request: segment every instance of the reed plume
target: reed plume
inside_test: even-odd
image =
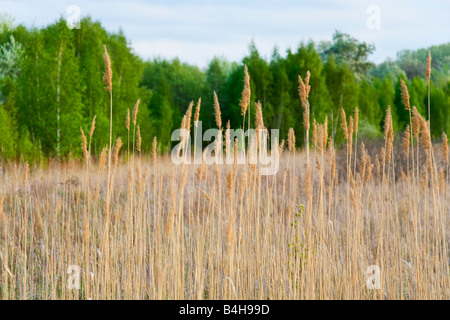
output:
[[[127,131],[131,130],[130,129],[130,120],[131,122],[130,115],[130,110],[131,109],[127,108],[127,114],[125,124]]]
[[[201,105],[201,98],[199,98],[197,104],[194,116],[194,122],[198,122],[199,121],[199,117]]]
[[[192,113],[194,103],[195,102],[191,101],[188,106],[188,108],[186,112],[186,130],[188,130],[190,132],[191,125]]]
[[[137,118],[139,107],[139,106],[141,99],[139,98],[135,104],[134,108],[133,109],[133,123],[135,126],[137,122]]]
[[[200,184],[202,182],[203,174],[206,168],[205,169],[205,165],[206,165],[204,160],[202,157],[202,163],[200,167],[198,168],[197,173],[197,182]]]
[[[214,107],[215,119],[217,127],[220,129],[222,128],[222,123],[220,106],[216,92],[214,90]]]
[[[248,69],[246,65],[244,65],[244,87],[242,93],[242,97],[239,104],[241,108],[241,114],[245,117],[246,112],[250,102],[251,91],[250,90],[250,78],[248,73]]]
[[[288,150],[291,151],[295,151],[295,136],[294,129],[291,127],[288,132]]]
[[[96,119],[96,115],[94,115],[94,117],[91,123],[91,124],[89,135],[91,139],[92,137],[95,129]]]
[[[310,73],[308,70],[305,78],[305,82],[304,83],[300,75],[298,77],[299,85],[298,90],[301,102],[304,109],[303,117],[304,121],[303,123],[306,130],[309,131],[310,127],[310,123],[309,119],[310,115],[310,110],[308,99],[309,93],[311,86],[309,85]]]
[[[356,136],[358,132],[359,120],[359,111],[357,107],[355,109],[354,126],[354,132]]]
[[[408,160],[409,157],[410,141],[410,127],[411,126],[407,125],[404,131],[404,134],[402,139],[402,143],[403,153]]]
[[[429,50],[427,59],[427,63],[426,72],[425,70],[427,84],[428,96],[427,102],[428,114],[428,124],[431,132],[431,127],[430,111],[430,87],[431,69],[431,54]]]
[[[255,128],[260,130],[264,129],[264,123],[262,111],[262,106],[260,102],[258,100],[255,104],[256,111],[255,124]]]
[[[187,125],[186,122],[186,118],[187,118],[186,114],[184,115],[183,115],[180,127],[180,129],[186,129]],[[182,138],[182,136],[180,136],[180,141]]]
[[[352,116],[349,117],[348,134],[348,143],[351,148],[352,145],[354,129],[354,120]]]
[[[406,110],[410,110],[410,98],[407,87],[403,79],[401,79],[401,92],[402,102],[405,107]]]
[[[426,121],[422,116],[421,118],[421,129],[420,144],[425,151],[425,153],[427,157],[427,164],[430,171],[431,172],[433,172],[432,149],[431,137],[429,123],[430,122]]]
[[[113,74],[112,73],[111,62],[110,57],[107,50],[107,48],[104,44],[104,54],[103,56],[105,64],[105,73],[104,71],[103,81],[106,86],[105,89],[106,90],[110,92],[112,91],[112,78]]]
[[[449,160],[448,155],[448,140],[447,136],[444,131],[442,135],[442,154],[445,161],[446,162],[448,163]]]
[[[384,125],[384,134],[386,141],[386,152],[387,162],[390,163],[391,159],[393,144],[394,137],[393,132],[392,117],[391,112],[391,108],[389,105],[386,112],[386,115]]]
[[[230,120],[228,120],[226,125],[225,138],[226,155],[227,159],[231,156],[231,135],[230,129],[231,130]]]
[[[427,64],[425,72],[427,84],[428,85],[430,84],[431,72],[431,60],[432,60],[430,51],[429,50],[427,60]]]
[[[421,133],[420,140],[420,144],[424,150],[428,153],[431,151],[431,139],[428,123],[421,115],[420,118],[420,125]]]
[[[88,163],[89,159],[89,155],[87,147],[87,139],[85,134],[84,133],[83,129],[80,126],[81,136],[81,145],[83,153],[86,163]]]
[[[283,153],[285,144],[285,140],[283,139],[280,144],[279,147],[279,155],[281,155]]]
[[[260,102],[258,100],[255,104],[256,113],[255,120],[255,127],[257,135],[257,144],[259,148],[260,142],[261,131],[264,129],[264,124],[262,110],[262,106]]]
[[[96,119],[96,115],[94,115],[94,117],[91,123],[91,126],[89,134],[89,145],[88,150],[89,166],[90,164],[91,147],[92,137],[95,129]]]
[[[412,111],[412,129],[413,135],[416,140],[418,140],[421,130],[421,118],[422,118],[420,114],[415,106],[413,106]]]
[[[141,152],[141,146],[142,140],[141,138],[140,127],[138,123],[137,130],[137,151],[140,152]]]

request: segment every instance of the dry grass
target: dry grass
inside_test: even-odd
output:
[[[48,171],[21,165],[9,167],[2,177],[1,218],[1,259],[2,269],[1,294],[3,299],[126,299],[317,299],[448,299],[450,295],[448,261],[448,181],[440,189],[432,173],[422,167],[418,182],[411,173],[394,182],[392,168],[385,164],[384,173],[376,173],[366,182],[361,162],[350,180],[334,184],[324,154],[316,154],[316,165],[308,170],[304,153],[296,155],[296,168],[294,176],[293,154],[282,156],[279,173],[274,176],[259,176],[255,170],[241,166],[223,166],[219,179],[215,168],[204,165],[201,178],[196,177],[195,170],[173,165],[168,158],[159,159],[155,166],[148,160],[136,159],[113,170],[114,185],[111,191],[109,215],[104,215],[107,198],[107,176],[96,167],[86,169],[77,163],[67,163],[59,170],[63,183],[56,185]],[[367,290],[365,271],[370,264],[381,267],[381,290]],[[81,290],[67,290],[68,265],[78,265],[82,267]],[[300,204],[305,204],[305,211],[298,217]],[[96,186],[100,186],[99,197],[93,197]],[[225,182],[217,186],[217,179]]]
[[[341,122],[347,143],[345,149],[336,150],[328,133],[328,123],[313,122],[311,151],[308,140],[306,152],[296,152],[294,129],[289,129],[288,150],[283,152],[284,140],[280,144],[280,169],[275,176],[258,175],[258,165],[237,165],[234,154],[234,165],[173,164],[168,155],[158,155],[156,136],[149,156],[141,154],[140,128],[136,121],[139,99],[131,116],[128,110],[126,122],[129,142],[130,119],[133,121],[133,148],[127,152],[126,163],[119,157],[122,139],[104,148],[98,161],[91,161],[90,142],[95,129],[95,116],[88,137],[81,131],[82,161],[71,161],[60,165],[55,171],[29,166],[25,163],[4,165],[0,181],[0,294],[3,299],[450,299],[449,248],[449,165],[447,137],[443,134],[443,146],[432,145],[427,122],[413,106],[410,125],[395,144],[389,108],[385,119],[385,140],[380,148],[367,148],[362,142],[357,153],[358,109],[348,120],[342,109]],[[309,136],[309,71],[304,81],[299,77],[299,94],[302,101],[306,131]],[[369,289],[366,284],[368,267],[373,265],[380,267],[380,289]],[[74,265],[81,267],[81,289],[70,289],[68,268]],[[250,97],[249,78],[246,70],[242,102],[243,127]],[[109,57],[105,48],[105,82],[108,92],[112,90]],[[225,149],[237,152],[237,140],[231,141],[227,122]],[[214,93],[216,125],[223,130],[219,101]],[[256,126],[263,129],[262,105],[256,106]],[[191,129],[192,101],[181,127]],[[199,99],[194,116],[195,131],[201,108]],[[409,106],[409,98],[404,94],[405,105]],[[104,170],[108,155],[108,171]],[[220,141],[215,148],[224,148]]]

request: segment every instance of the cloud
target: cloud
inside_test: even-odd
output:
[[[89,15],[95,20],[100,20],[109,31],[115,32],[122,28],[137,53],[145,58],[151,58],[159,55],[170,58],[178,56],[181,60],[203,66],[216,55],[223,55],[231,60],[240,60],[248,51],[248,45],[252,38],[263,56],[269,57],[276,44],[282,52],[290,47],[295,48],[300,42],[311,39],[315,41],[330,40],[335,29],[351,34],[359,39],[376,45],[377,50],[371,59],[379,63],[388,56],[394,57],[396,51],[403,49],[415,49],[441,43],[447,42],[450,31],[447,14],[450,8],[448,1],[437,1],[432,5],[421,1],[355,0],[341,0],[295,1],[291,0],[209,1],[164,1],[160,0],[148,1],[139,0],[128,1],[46,0],[40,1],[20,0],[18,1],[0,1],[0,10],[8,12],[20,23],[38,26],[49,24],[65,13],[68,5],[79,5],[82,15]],[[368,30],[366,23],[369,16],[366,9],[373,4],[380,8],[381,30]]]

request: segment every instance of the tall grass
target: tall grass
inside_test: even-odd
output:
[[[225,133],[225,150],[233,153],[234,165],[174,165],[168,155],[159,155],[157,137],[153,142],[151,155],[141,154],[140,126],[137,122],[138,100],[131,116],[129,110],[125,122],[129,141],[130,122],[133,121],[133,138],[125,159],[120,159],[121,137],[112,145],[112,119],[110,125],[111,139],[96,161],[91,160],[90,143],[95,130],[95,116],[91,126],[88,143],[86,134],[81,130],[82,161],[70,161],[57,166],[59,180],[55,189],[54,172],[24,163],[6,164],[0,179],[0,294],[4,299],[450,299],[449,248],[449,161],[447,136],[443,133],[442,146],[432,145],[429,122],[410,105],[405,84],[403,99],[410,113],[410,123],[400,140],[394,137],[389,107],[385,119],[384,143],[380,150],[357,144],[359,110],[349,117],[341,109],[341,123],[347,147],[339,151],[328,133],[328,119],[319,124],[314,118],[310,138],[309,71],[304,81],[299,76],[299,94],[304,110],[304,127],[307,137],[305,151],[296,151],[294,128],[290,128],[287,140],[288,150],[283,152],[284,140],[280,143],[280,170],[273,176],[258,175],[258,165],[237,164],[238,139],[231,141],[229,133],[231,126],[227,121]],[[380,267],[380,288],[371,290],[367,285],[368,266]],[[246,70],[241,104],[244,128],[250,96],[249,78]],[[111,116],[113,111],[111,62],[105,47],[105,85],[111,96]],[[73,265],[81,267],[80,289],[72,289],[67,285]],[[214,113],[221,137],[223,128],[218,96],[214,93]],[[263,106],[257,101],[255,127],[259,130],[264,129]],[[193,102],[191,101],[181,127],[190,131]],[[194,113],[194,135],[197,129],[201,100]],[[216,153],[224,147],[220,138],[216,144]],[[106,156],[109,168],[105,174]]]

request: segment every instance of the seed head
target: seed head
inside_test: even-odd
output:
[[[410,141],[410,128],[408,124],[405,129],[403,138],[402,139],[403,154],[405,155],[408,160],[409,157],[409,153]]]
[[[285,140],[283,139],[280,144],[279,147],[279,154],[281,155],[284,150]]]
[[[251,93],[250,86],[250,78],[248,73],[248,69],[246,65],[244,65],[244,88],[242,92],[242,97],[240,101],[241,110],[241,114],[244,116],[246,112],[250,102]]]
[[[262,106],[260,102],[258,100],[255,104],[256,111],[255,126],[256,129],[264,129],[264,124],[262,110]]]
[[[88,151],[87,148],[87,139],[85,134],[84,133],[83,129],[80,126],[81,136],[81,145],[84,157],[86,162],[88,161],[89,157]]]
[[[405,107],[406,110],[410,110],[410,106],[409,95],[407,87],[403,79],[401,79],[401,92],[402,102]]]
[[[294,129],[291,127],[288,132],[288,150],[291,151],[295,151],[295,136]]]
[[[190,132],[191,123],[192,113],[193,105],[194,103],[195,102],[191,101],[186,112],[186,129]]]
[[[442,143],[442,152],[444,159],[446,162],[447,163],[449,162],[448,153],[448,140],[447,136],[444,131],[444,133],[442,135],[443,140]]]
[[[222,127],[222,123],[220,106],[216,92],[214,90],[214,107],[216,124],[219,129],[223,128]]]
[[[112,75],[111,62],[110,57],[107,50],[107,48],[104,44],[104,56],[103,54],[105,65],[105,70],[103,78],[103,80],[106,86],[105,89],[106,90],[111,92],[112,90]]]
[[[354,128],[355,136],[358,132],[359,118],[359,111],[357,107],[355,107],[355,113],[354,124]]]
[[[413,106],[412,111],[413,116],[412,117],[412,128],[413,134],[416,139],[418,139],[420,134],[421,128],[421,118],[422,118],[420,114],[415,106]]]
[[[136,125],[137,117],[140,101],[140,99],[138,99],[133,109],[133,124]]]
[[[308,100],[310,89],[309,81],[310,77],[310,73],[308,70],[304,83],[300,75],[298,76],[299,84],[298,90],[301,102],[304,109],[303,117],[304,119],[304,126],[307,131],[310,129],[310,120],[309,122],[310,114],[310,108]]]
[[[194,116],[194,122],[200,121],[199,120],[199,116],[201,104],[201,98],[199,98],[197,104]]]
[[[421,130],[420,143],[422,147],[427,153],[427,155],[430,155],[431,147],[431,138],[428,123],[423,117],[420,118]]]
[[[298,90],[301,102],[304,108],[306,108],[308,96],[309,96],[310,87],[309,82],[310,77],[310,73],[308,70],[305,78],[305,82],[304,83],[300,75],[298,77],[299,85]]]
[[[140,153],[141,151],[141,144],[142,140],[141,139],[140,127],[138,124],[137,129],[137,149]]]
[[[322,140],[323,146],[322,146],[325,150],[328,140],[328,117],[326,116],[323,124],[322,135]]]
[[[394,137],[393,134],[392,118],[390,105],[388,106],[386,114],[385,122],[384,127],[384,133],[386,141],[386,154],[388,163],[390,163],[391,159],[392,150]]]
[[[426,77],[427,85],[431,84],[430,83],[431,71],[431,59],[432,61],[430,50],[428,53],[427,61],[427,65],[425,73]]]
[[[89,135],[90,137],[91,138],[92,138],[95,128],[96,119],[96,115],[95,115],[92,121]]]
[[[100,173],[103,169],[105,165],[106,161],[106,157],[108,149],[108,148],[106,145],[102,150],[99,163],[99,171]]]
[[[226,148],[226,152],[227,158],[231,151],[231,134],[230,130],[231,130],[230,120],[228,120],[226,126],[225,135],[225,139],[226,143],[225,144]]]
[[[130,111],[128,107],[127,111],[127,115],[125,123],[125,125],[128,132],[130,128]]]

